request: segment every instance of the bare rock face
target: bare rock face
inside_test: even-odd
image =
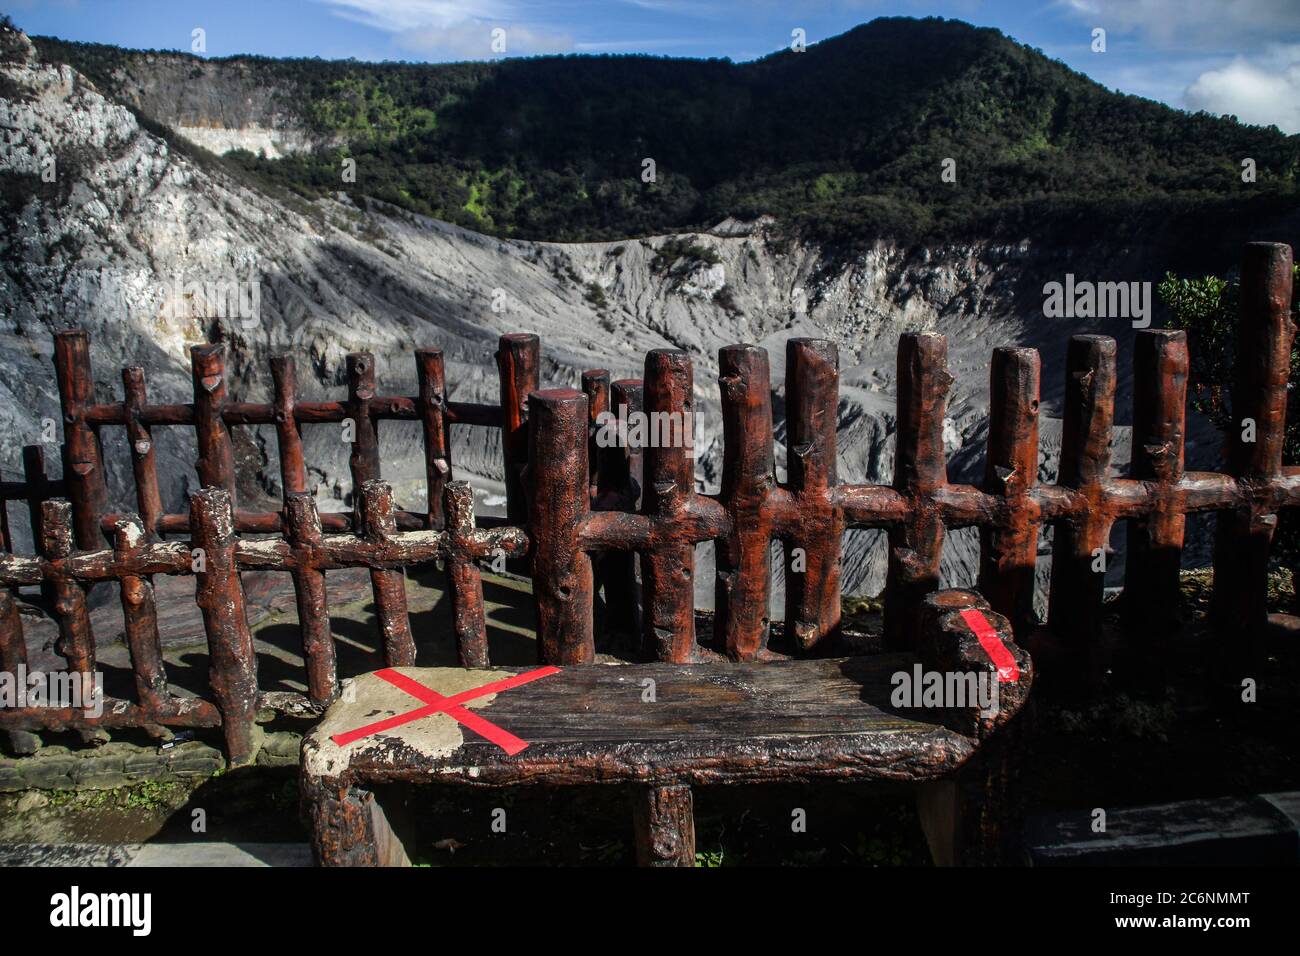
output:
[[[98,401],[121,400],[120,367],[144,365],[152,401],[189,401],[188,347],[217,338],[229,344],[233,396],[244,401],[268,400],[270,355],[287,350],[297,355],[302,400],[342,396],[346,353],[364,350],[375,354],[381,393],[415,395],[415,348],[442,346],[454,399],[496,402],[495,344],[501,332],[532,331],[542,336],[544,384],[577,386],[582,369],[605,366],[617,377],[639,377],[647,349],[686,349],[696,361],[700,490],[716,490],[722,454],[715,357],[720,346],[748,340],[770,349],[777,410],[783,393],[785,339],[798,335],[828,337],[841,348],[840,480],[884,483],[892,478],[896,341],[904,330],[933,329],[948,334],[953,387],[945,432],[952,480],[979,480],[987,423],[988,355],[997,344],[1038,346],[1043,352],[1043,480],[1055,476],[1065,339],[1076,331],[1100,331],[1121,340],[1120,422],[1128,422],[1131,327],[1126,320],[1081,321],[1043,318],[1042,284],[1072,271],[1113,279],[1156,278],[1161,270],[1124,249],[1090,252],[979,243],[910,248],[883,241],[847,261],[809,244],[777,241],[770,223],[723,223],[707,234],[567,245],[495,239],[374,203],[358,208],[345,197],[314,202],[259,192],[235,177],[210,154],[156,137],[74,71],[41,63],[24,36],[6,34],[0,71],[0,253],[0,460],[7,478],[21,474],[21,447],[49,438],[48,420],[59,421],[50,333],[77,325],[91,332]],[[335,425],[305,428],[307,458],[323,509],[343,509],[351,492],[346,445]],[[413,423],[394,423],[380,428],[381,459],[404,507],[416,506],[424,489],[418,430]],[[491,497],[500,493],[499,435],[490,429],[453,428],[453,467]],[[195,486],[193,437],[186,429],[157,429],[156,441],[166,507],[178,512]],[[244,429],[238,445],[245,494],[275,497],[280,490],[271,429]],[[849,532],[844,583],[848,592],[874,593],[883,585],[884,545],[879,533]],[[978,553],[974,533],[952,534],[945,556],[945,587],[972,584]],[[117,506],[134,507],[129,461],[120,431],[104,430],[111,488]],[[1212,462],[1216,442],[1200,422],[1189,434],[1188,467]],[[699,604],[712,604],[711,569],[701,564]],[[1126,429],[1118,429],[1116,462],[1126,462]],[[221,129],[238,128],[240,118],[221,115]],[[57,444],[46,455],[57,470]]]
[[[238,149],[275,159],[328,144],[328,140],[310,132],[295,110],[291,92],[267,86],[246,63],[237,61],[208,61],[162,52],[150,52],[113,70],[113,91],[123,102],[160,122],[191,143],[219,155]]]

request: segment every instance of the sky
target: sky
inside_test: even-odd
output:
[[[239,54],[437,62],[557,53],[628,53],[751,60],[788,46],[799,29],[809,45],[879,16],[944,16],[998,29],[1114,89],[1155,99],[1180,108],[1235,115],[1244,122],[1276,125],[1287,133],[1300,133],[1300,0],[796,0],[790,3],[773,0],[0,0],[0,8],[28,33],[141,48],[193,50],[195,31],[200,29],[206,57]],[[1097,49],[1096,30],[1104,30],[1104,50]]]

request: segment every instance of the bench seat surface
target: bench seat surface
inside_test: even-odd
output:
[[[929,779],[953,771],[972,754],[975,741],[940,724],[939,712],[903,715],[888,708],[893,673],[910,670],[917,659],[905,653],[862,657],[763,663],[590,665],[569,667],[498,693],[465,700],[469,719],[481,718],[528,744],[513,756],[446,713],[434,713],[341,745],[333,737],[429,705],[396,685],[408,679],[447,698],[536,668],[401,668],[362,675],[303,742],[303,768],[309,777],[373,781],[440,781],[487,785],[589,783],[614,781],[716,783],[836,778]],[[653,701],[647,700],[649,681],[653,681]]]

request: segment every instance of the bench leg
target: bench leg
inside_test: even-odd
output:
[[[921,784],[917,792],[917,808],[934,864],[938,866],[1000,865],[1010,862],[1022,819],[1021,796],[1011,784],[1021,731],[1021,721],[1018,717],[983,744],[979,752],[953,777]]]
[[[311,827],[313,851],[318,865],[330,867],[353,866],[411,866],[401,842],[392,829],[382,809],[372,793],[330,778],[303,780],[302,793],[304,811]]]
[[[934,865],[942,867],[956,866],[960,853],[960,801],[956,781],[951,778],[919,784],[916,796],[917,810]]]
[[[692,793],[689,786],[680,784],[665,786],[643,786],[635,788],[633,795],[633,808],[637,861],[640,866],[680,866],[693,867],[695,863],[695,840]]]

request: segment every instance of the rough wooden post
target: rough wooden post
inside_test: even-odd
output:
[[[376,394],[374,360],[370,353],[350,353],[346,359],[349,390],[346,427],[350,426],[352,438],[349,463],[353,487],[354,532],[360,534],[365,530],[361,491],[366,482],[381,476],[377,431],[371,415],[371,403]]]
[[[723,423],[724,445],[720,499],[733,519],[731,533],[716,543],[716,626],[727,656],[735,660],[754,660],[768,647],[772,524],[766,501],[775,483],[772,414],[768,356],[766,350],[752,345],[733,345],[718,351]]]
[[[922,784],[918,789],[918,811],[936,865],[992,865],[1007,862],[1020,834],[1024,794],[1014,784],[1018,759],[1024,748],[1017,745],[1024,705],[1033,684],[1034,664],[1027,652],[1016,646],[1010,620],[993,610],[979,593],[965,590],[942,590],[926,596],[919,610],[921,657],[925,667],[935,672],[990,682],[983,693],[996,693],[993,707],[986,711],[968,697],[964,706],[948,711],[954,729],[981,742],[978,750],[958,774]],[[1000,643],[1005,654],[993,659],[987,641]]]
[[[0,671],[15,675],[26,669],[28,658],[20,612],[16,601],[10,588],[0,586]],[[28,731],[15,729],[5,732],[11,752],[19,755],[35,753],[43,746],[39,736]]]
[[[28,660],[27,650],[19,610],[11,589],[7,587],[0,587],[0,671],[17,675],[19,667],[26,667]]]
[[[1134,405],[1132,443],[1132,478],[1157,484],[1156,509],[1147,517],[1128,521],[1124,603],[1124,623],[1129,634],[1145,643],[1161,643],[1179,627],[1182,600],[1179,581],[1185,521],[1175,488],[1183,476],[1186,391],[1189,361],[1185,331],[1143,330],[1136,335],[1134,369]]]
[[[670,785],[666,786],[639,786],[634,789],[633,802],[636,854],[638,865],[661,867],[693,867],[695,863],[695,838],[692,791],[688,785]]]
[[[470,549],[475,526],[473,490],[468,482],[454,481],[447,484],[445,491],[446,530],[448,535],[446,563],[453,625],[460,664],[465,667],[480,668],[490,667],[481,572],[475,562]]]
[[[604,592],[607,631],[636,639],[642,632],[639,589],[636,577],[636,554],[631,551],[607,551],[601,555],[596,569],[598,586]],[[641,448],[629,446],[623,435],[618,442],[597,449],[597,483],[592,508],[596,510],[636,511],[640,492]],[[626,421],[630,415],[640,415],[643,409],[643,391],[641,380],[617,380],[610,385],[609,413]]]
[[[1069,648],[1083,655],[1086,665],[1085,681],[1095,680],[1103,621],[1105,567],[1112,519],[1101,507],[1101,490],[1108,477],[1116,379],[1116,343],[1112,338],[1096,335],[1074,335],[1070,340],[1067,355],[1067,375],[1064,399],[1062,445],[1057,484],[1076,491],[1088,505],[1056,525],[1052,553],[1052,570],[1049,597],[1049,624]]]
[[[1040,357],[1035,349],[1002,347],[994,350],[990,373],[990,428],[984,478],[984,491],[1003,497],[1005,510],[999,525],[982,526],[979,588],[994,609],[1012,621],[1018,641],[1025,641],[1038,622],[1034,608],[1035,572],[1039,529],[1029,495],[1038,482],[1038,418],[1040,387]]]
[[[581,389],[588,399],[588,435],[588,454],[590,493],[594,500],[597,491],[601,453],[597,444],[598,422],[602,415],[609,411],[610,395],[610,373],[604,369],[585,370],[581,376]]]
[[[294,357],[290,355],[277,355],[269,359],[273,383],[273,410],[279,457],[283,500],[287,510],[289,497],[307,493],[306,471],[301,432],[296,415],[296,367]]]
[[[416,351],[419,392],[419,411],[423,434],[426,471],[426,494],[429,528],[439,530],[445,526],[444,499],[444,488],[452,478],[450,454],[449,425],[446,420],[446,387],[444,363],[442,350],[437,348],[425,348]]]
[[[298,562],[292,572],[296,604],[308,681],[308,694],[312,702],[320,706],[327,706],[337,696],[336,654],[332,636],[324,574],[315,565],[315,550],[321,542],[322,528],[314,496],[307,488],[305,459],[300,426],[297,420],[296,365],[293,355],[276,355],[270,361],[273,384],[273,413],[279,456],[283,506],[284,536],[293,548]]]
[[[82,329],[59,332],[55,337],[55,365],[64,422],[63,472],[67,495],[72,504],[72,518],[78,547],[85,551],[100,548],[104,540],[99,523],[107,508],[108,497],[99,438],[95,430],[86,419],[86,409],[94,400],[94,382],[89,353],[89,337]]]
[[[155,448],[150,426],[142,420],[142,411],[147,403],[147,390],[144,370],[139,365],[122,369],[127,440],[130,447],[139,514],[148,540],[157,540],[163,511],[157,474]]]
[[[349,388],[348,413],[352,423],[353,443],[349,461],[354,493],[354,531],[372,540],[379,540],[395,531],[391,487],[376,484],[374,494],[367,499],[366,486],[381,476],[377,429],[371,413],[371,403],[376,395],[374,357],[368,353],[352,353],[347,356]],[[388,666],[408,666],[414,663],[415,652],[408,621],[404,573],[400,570],[371,569],[370,574],[380,632]],[[387,527],[373,530],[368,525],[372,508],[375,519],[385,521]]]
[[[285,495],[286,536],[295,553],[296,562],[292,575],[294,581],[296,604],[308,679],[309,696],[313,703],[323,706],[333,701],[338,693],[336,655],[332,634],[324,573],[315,566],[315,552],[322,540],[322,528],[314,496],[303,490]]]
[[[43,537],[42,524],[43,502],[52,498],[45,466],[44,450],[41,445],[26,445],[22,450],[25,491],[34,550],[38,550]]]
[[[594,583],[591,557],[579,548],[579,531],[589,508],[586,430],[587,422],[586,396],[572,388],[537,391],[528,398],[531,415],[528,484],[531,496],[529,526],[531,539],[534,597],[537,610],[539,651],[541,662],[566,665],[588,663],[594,659],[593,608]]]
[[[639,445],[634,446],[624,442],[621,450],[625,468],[617,473],[620,479],[626,476],[626,484],[620,483],[620,487],[624,489],[627,509],[633,510],[637,508],[641,491],[644,485],[643,448]],[[644,384],[642,379],[624,379],[614,381],[611,385],[611,411],[620,415],[619,408],[625,408],[626,412],[622,414],[625,419],[635,413],[639,415],[644,412]]]
[[[687,352],[657,348],[648,353],[645,360],[644,395],[647,429],[651,433],[644,452],[646,483],[643,493],[643,513],[653,520],[656,530],[652,546],[641,555],[643,590],[643,631],[646,652],[658,660],[684,664],[697,657],[694,622],[694,542],[687,537],[689,513],[694,495],[693,405],[693,371]]]
[[[94,674],[96,670],[95,647],[84,587],[76,579],[58,572],[54,577],[55,602],[53,608],[60,635],[55,648],[57,653],[65,659],[69,671],[84,675]],[[59,562],[75,552],[72,527],[73,505],[63,500],[49,500],[43,503],[42,526],[43,537],[41,548],[45,558],[51,562]]]
[[[202,488],[191,497],[191,530],[197,580],[196,601],[202,612],[209,650],[209,683],[221,714],[228,763],[233,766],[250,764],[256,757],[255,725],[258,697],[255,651],[245,615],[244,598],[235,556],[236,541],[232,503],[229,493],[224,488]]]
[[[1232,394],[1232,422],[1227,434],[1228,472],[1248,486],[1277,477],[1281,472],[1281,459],[1285,439],[1286,399],[1295,326],[1290,315],[1293,258],[1290,246],[1279,243],[1250,243],[1246,247],[1242,268],[1235,376]],[[1278,517],[1261,504],[1218,513],[1216,533],[1212,614],[1221,636],[1239,638],[1243,632],[1253,644],[1267,622],[1267,581],[1269,550]]]
[[[201,485],[206,488],[221,488],[228,493],[232,509],[236,508],[237,497],[235,487],[233,447],[229,430],[223,416],[227,398],[225,367],[226,350],[224,344],[209,344],[191,347],[191,356],[194,393],[194,424],[199,455],[196,466]]]
[[[372,792],[337,778],[314,777],[303,771],[299,786],[303,814],[311,823],[313,854],[318,865],[325,867],[403,867],[412,865],[400,840]]]
[[[939,586],[944,527],[934,494],[947,483],[943,433],[947,393],[953,381],[946,368],[947,348],[946,338],[936,332],[908,333],[900,338],[897,362],[897,431],[893,487],[909,498],[910,514],[905,522],[889,531],[889,558],[884,613],[885,640],[888,646],[901,649],[914,646],[919,632],[918,613],[922,599]]]
[[[122,575],[120,581],[125,636],[131,659],[138,700],[147,712],[157,713],[170,699],[157,621],[157,611],[152,579],[146,576]],[[116,520],[113,532],[113,544],[117,560],[124,563],[135,559],[148,538],[142,520],[134,515],[125,515]]]
[[[43,519],[44,502],[51,498],[50,483],[46,474],[44,452],[43,446],[37,445],[28,445],[23,448],[24,481],[26,486],[28,512],[34,553],[39,553],[44,538]],[[52,604],[57,597],[53,581],[43,580],[40,587],[42,598],[47,604]],[[0,501],[0,512],[6,511],[4,504]],[[6,543],[12,544],[6,533]]]
[[[833,343],[821,339],[795,338],[787,342],[786,373],[787,459],[788,488],[796,498],[800,522],[798,530],[783,537],[786,562],[785,627],[799,649],[809,649],[825,640],[838,638],[841,620],[840,557],[845,521],[833,498],[837,480],[838,352]]]
[[[540,340],[537,335],[518,333],[501,336],[496,357],[499,375],[502,416],[502,438],[507,516],[510,525],[523,526],[527,519],[527,501],[521,479],[522,470],[528,460],[529,437],[527,424],[529,396],[539,388]]]
[[[387,665],[391,667],[412,666],[415,662],[415,648],[409,621],[404,570],[372,570],[371,577],[378,621]],[[388,483],[378,479],[365,481],[361,487],[362,525],[364,538],[372,544],[383,544],[397,532],[392,490]]]

